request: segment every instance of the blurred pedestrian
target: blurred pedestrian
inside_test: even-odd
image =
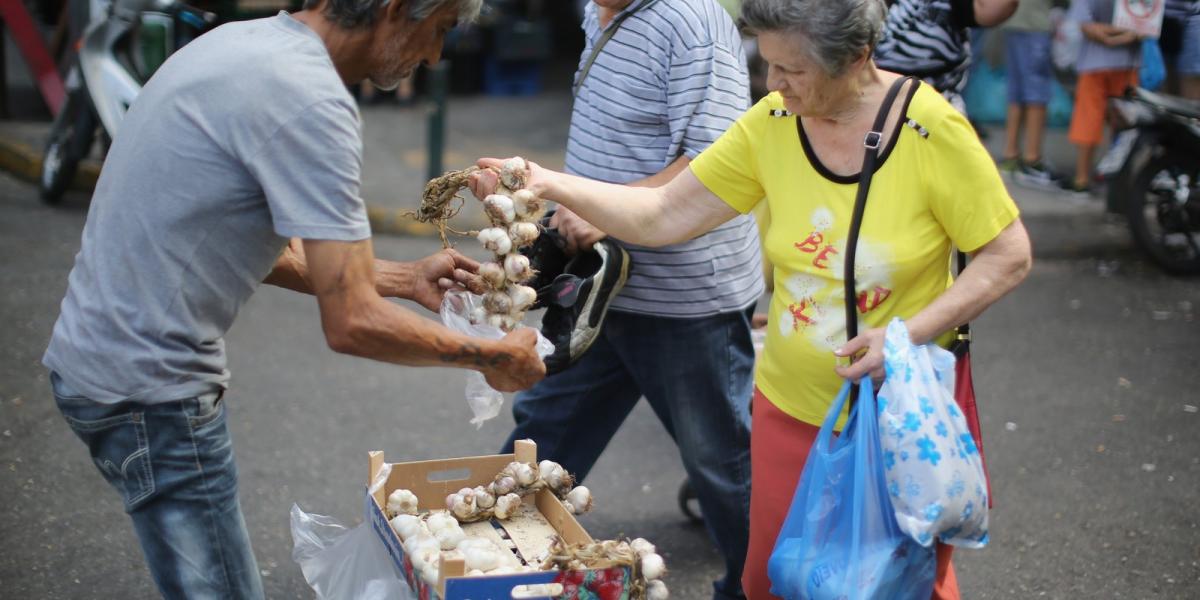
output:
[[[517,396],[512,410],[516,424],[504,451],[511,451],[513,439],[533,438],[541,455],[557,461],[580,479],[585,476],[643,395],[678,447],[692,489],[696,494],[710,535],[725,562],[725,574],[714,584],[713,599],[742,598],[741,577],[747,542],[750,471],[749,410],[754,359],[748,312],[764,292],[757,229],[751,216],[740,216],[705,234],[664,248],[646,248],[608,235],[561,205],[549,223],[564,236],[571,255],[598,254],[617,261],[623,250],[633,259],[628,281],[620,291],[605,274],[619,271],[600,267],[584,302],[574,328],[549,337],[567,339],[573,347],[583,338],[596,340],[576,363]],[[580,62],[565,158],[566,171],[602,181],[644,187],[661,185],[680,173],[749,107],[749,85],[741,38],[730,16],[715,0],[596,0],[587,6],[583,23],[586,44]],[[599,329],[596,313],[611,306]]]
[[[1112,25],[1114,6],[1113,0],[1072,0],[1067,18],[1078,23],[1083,36],[1076,64],[1077,80],[1073,113],[1068,132],[1068,140],[1078,147],[1074,177],[1064,185],[1068,191],[1079,197],[1086,197],[1090,194],[1091,172],[1096,149],[1103,140],[1108,98],[1121,95],[1127,87],[1137,85],[1141,43],[1135,32]]]
[[[1169,73],[1170,92],[1194,100],[1200,100],[1200,0],[1166,0],[1164,19],[1160,43]]]
[[[1047,106],[1051,98],[1053,87],[1051,55],[1051,0],[1021,0],[1016,13],[1001,26],[1005,40],[1008,108],[1007,112],[1005,145],[1000,169],[1020,182],[1047,187],[1057,186],[1059,180],[1043,161],[1042,148],[1047,117]],[[1024,136],[1024,147],[1019,149],[1022,132]]]
[[[881,69],[920,78],[944,95],[956,109],[966,115],[966,107],[961,94],[965,88],[971,59],[970,27],[993,27],[1005,21],[1017,9],[1017,0],[896,0],[890,3],[883,35],[875,52],[876,65]]]
[[[462,367],[482,371],[494,388],[512,391],[529,386],[544,373],[532,330],[517,331],[503,340],[487,341],[459,335],[384,298],[400,296],[437,311],[445,290],[474,281],[475,262],[449,250],[408,264],[374,260],[366,208],[359,195],[362,144],[357,110],[346,86],[367,78],[388,89],[422,63],[437,63],[445,31],[479,13],[480,0],[310,0],[300,12],[220,26],[182,48],[156,72],[131,106],[107,156],[93,198],[64,300],[44,359],[58,407],[72,430],[86,445],[97,468],[123,499],[157,588],[164,598],[261,599],[264,592],[238,498],[238,479],[224,398],[230,381],[223,336],[261,282],[316,295],[325,340],[334,351],[405,365]],[[90,596],[117,596],[116,590],[91,590]]]

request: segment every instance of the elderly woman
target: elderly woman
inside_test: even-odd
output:
[[[871,57],[885,18],[882,0],[745,0],[741,16],[768,64],[770,93],[683,171],[660,188],[634,188],[595,182],[531,166],[529,186],[542,197],[559,202],[613,236],[635,244],[658,246],[690,239],[766,201],[773,219],[763,233],[776,282],[765,349],[757,367],[752,430],[752,483],[750,547],[743,582],[749,599],[771,598],[766,564],[818,427],[844,379],[882,378],[884,325],[895,316],[905,320],[915,343],[946,342],[954,327],[976,317],[1025,278],[1031,262],[1028,236],[993,164],[965,119],[928,85],[906,83],[888,118],[857,248],[857,306],[864,333],[847,342],[842,267],[864,142],[888,89],[900,76],[876,69]],[[958,597],[948,549],[941,548],[935,598]],[[954,246],[974,256],[968,268],[954,281],[948,271]],[[493,188],[495,177],[484,171],[472,185],[477,195]]]

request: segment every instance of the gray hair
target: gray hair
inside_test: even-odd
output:
[[[349,29],[361,27],[368,27],[374,24],[380,9],[389,3],[397,0],[305,0],[303,6],[305,10],[315,9],[324,2],[325,6],[324,13],[332,21],[339,26]],[[409,15],[416,20],[422,20],[445,5],[456,5],[458,9],[458,21],[463,24],[474,22],[481,11],[483,0],[410,0]]]
[[[765,32],[788,32],[802,34],[807,54],[830,76],[838,76],[845,67],[860,57],[864,51],[872,54],[882,35],[887,9],[882,0],[746,0],[742,3],[740,20],[743,30],[753,35]]]

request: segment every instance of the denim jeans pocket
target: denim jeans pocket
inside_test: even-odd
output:
[[[92,407],[81,407],[80,399],[60,398],[59,405],[67,422],[74,432],[88,447],[94,463],[108,482],[121,494],[127,510],[151,495],[155,490],[144,411],[118,409],[113,415],[99,418],[84,418],[88,413],[97,411],[95,402]]]
[[[193,430],[201,428],[217,422],[225,416],[225,410],[222,391],[205,394],[183,401],[183,409],[189,425]]]

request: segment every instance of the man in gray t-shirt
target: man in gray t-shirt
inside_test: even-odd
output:
[[[364,202],[359,198],[361,143],[358,111],[345,86],[365,79],[389,89],[421,63],[437,62],[444,34],[459,20],[477,16],[481,0],[310,0],[301,13],[219,26],[173,55],[146,86],[122,122],[97,185],[61,312],[44,358],[61,412],[88,449],[101,472],[123,497],[158,588],[165,597],[256,598],[263,594],[237,498],[236,472],[221,399],[228,382],[223,336],[260,281],[316,295],[327,342],[336,351],[402,364],[455,366],[482,371],[492,386],[508,392],[530,386],[544,374],[532,330],[518,331],[499,341],[473,339],[452,332],[383,298],[403,296],[435,311],[445,289],[471,282],[476,263],[450,250],[409,264],[373,260]]]

